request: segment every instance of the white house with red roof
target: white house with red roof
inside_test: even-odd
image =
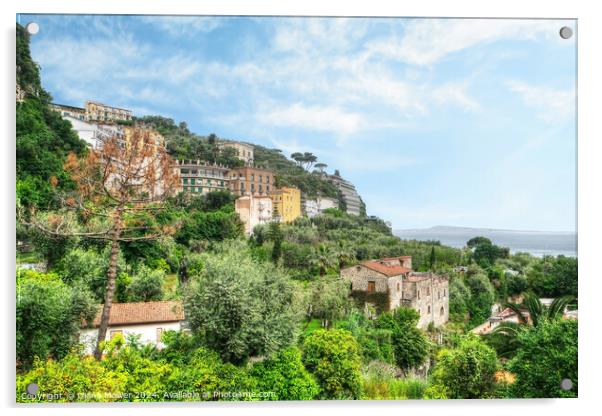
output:
[[[129,335],[139,335],[142,343],[155,345],[159,348],[163,347],[161,340],[162,333],[167,330],[173,330],[178,331],[183,329],[182,325],[185,318],[182,301],[153,301],[147,302],[113,303],[110,314],[109,325],[105,340],[109,340],[119,333],[125,337]],[[87,352],[91,353],[95,349],[102,310],[102,304],[90,328],[84,325],[80,332],[80,342],[85,345]]]
[[[424,329],[432,322],[436,327],[448,321],[449,315],[449,297],[448,278],[431,273],[419,273],[412,270],[412,256],[401,256],[368,261],[341,270],[341,277],[350,281],[352,295],[361,306],[369,305],[375,308],[377,312],[391,311],[401,306],[408,307],[416,310],[421,315],[417,326]]]

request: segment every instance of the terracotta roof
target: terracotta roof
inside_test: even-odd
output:
[[[111,307],[109,325],[127,325],[148,323],[161,322],[171,322],[184,320],[184,311],[181,301],[153,301],[151,302],[113,303]],[[100,307],[92,327],[99,327],[103,304]]]
[[[388,266],[385,264],[383,264],[379,261],[371,261],[362,263],[365,267],[383,274],[389,277],[397,276],[403,274],[410,273],[411,269],[400,266]]]
[[[396,257],[390,257],[380,259],[382,260],[391,260],[406,259],[410,259],[413,257],[411,256],[398,256]]]

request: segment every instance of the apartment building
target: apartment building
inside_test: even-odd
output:
[[[328,178],[341,192],[346,205],[346,212],[349,214],[359,216],[360,214],[361,201],[360,197],[353,184],[346,180],[344,180],[340,175],[336,174],[334,175],[329,175]]]
[[[254,161],[254,147],[251,145],[246,143],[229,141],[224,141],[219,143],[219,147],[227,147],[235,149],[238,157],[241,160],[248,166],[252,166]]]
[[[119,121],[128,121],[132,120],[133,112],[129,110],[111,106],[93,101],[86,101],[85,105],[86,119],[92,121],[114,122]]]
[[[248,235],[252,234],[254,227],[260,224],[266,224],[273,221],[273,203],[271,198],[265,195],[261,196],[245,195],[236,199],[235,204],[235,210],[238,214],[244,225],[245,233]]]
[[[191,195],[200,195],[215,191],[228,189],[229,178],[228,176],[229,168],[219,165],[213,165],[200,160],[176,160],[173,166],[176,172],[180,175],[181,183],[180,191],[184,192]]]
[[[267,169],[245,166],[245,167],[233,169],[229,173],[229,188],[233,194],[237,196],[252,195],[269,195],[274,189],[274,175],[272,171]]]
[[[68,116],[80,120],[87,120],[86,115],[86,110],[83,108],[54,103],[51,103],[50,106],[51,109],[60,113],[63,118]]]
[[[301,216],[301,193],[298,188],[284,187],[275,190],[270,194],[273,204],[273,210],[274,218],[279,221],[288,223],[293,221],[297,218]]]

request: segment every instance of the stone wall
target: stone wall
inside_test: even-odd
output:
[[[419,312],[420,316],[418,327],[423,329],[427,328],[430,322],[433,322],[435,326],[439,326],[447,322],[449,317],[449,300],[448,279],[434,275],[429,277],[415,281],[406,281],[404,287],[404,299],[411,299],[407,302],[407,306],[411,307]]]
[[[369,282],[374,282],[374,294],[388,294],[388,310],[394,309],[400,306],[401,302],[401,296],[403,289],[403,282],[401,276],[389,277],[368,268],[362,265],[358,265],[341,270],[341,277],[350,281],[352,292],[363,292],[368,293],[368,288]]]
[[[379,312],[394,310],[400,306],[412,308],[419,312],[420,318],[417,326],[425,330],[432,321],[436,327],[448,322],[449,316],[449,296],[448,279],[431,273],[411,273],[407,279],[400,276],[389,277],[368,268],[361,264],[341,270],[341,277],[351,282],[351,291],[359,307],[364,307],[359,303],[369,303],[377,307]],[[368,293],[368,282],[374,282],[374,293]],[[388,302],[388,308],[384,307],[383,294]]]

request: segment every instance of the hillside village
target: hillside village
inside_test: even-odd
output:
[[[196,135],[184,123],[158,116],[137,117],[133,111],[89,100],[81,107],[55,103],[43,88],[37,64],[30,58],[28,34],[18,25],[16,106],[17,110],[17,402],[36,402],[27,387],[35,382],[45,393],[58,391],[82,394],[74,400],[83,402],[92,388],[110,401],[266,400],[266,391],[270,400],[573,397],[577,396],[577,259],[563,256],[536,257],[526,253],[515,253],[477,235],[462,248],[449,247],[437,241],[402,240],[392,234],[390,223],[369,214],[354,184],[310,153],[285,154],[251,142]],[[574,388],[566,390],[559,386],[565,377],[574,381]],[[56,401],[74,401],[73,396],[60,397]],[[130,396],[127,392],[144,392],[142,397]]]
[[[233,150],[233,154],[242,162],[242,166],[234,168],[211,163],[205,160],[175,160],[173,168],[181,178],[181,185],[175,192],[183,192],[191,197],[202,195],[210,192],[229,190],[237,197],[235,207],[244,224],[246,233],[250,235],[256,225],[275,221],[289,223],[302,216],[311,218],[327,209],[339,208],[338,200],[324,195],[311,200],[297,188],[284,186],[277,189],[275,182],[275,171],[256,165],[253,145],[241,142],[220,140],[218,146],[222,149],[228,148]],[[60,113],[63,118],[71,123],[81,139],[85,141],[89,147],[97,150],[110,135],[120,135],[133,127],[129,125],[134,119],[131,111],[87,100],[83,108],[52,103],[51,108]],[[340,176],[337,171],[332,176],[322,172],[318,173],[323,179],[332,183],[340,190],[345,212],[356,216],[360,216],[360,197],[353,184]],[[157,144],[165,147],[165,139],[151,128]]]

